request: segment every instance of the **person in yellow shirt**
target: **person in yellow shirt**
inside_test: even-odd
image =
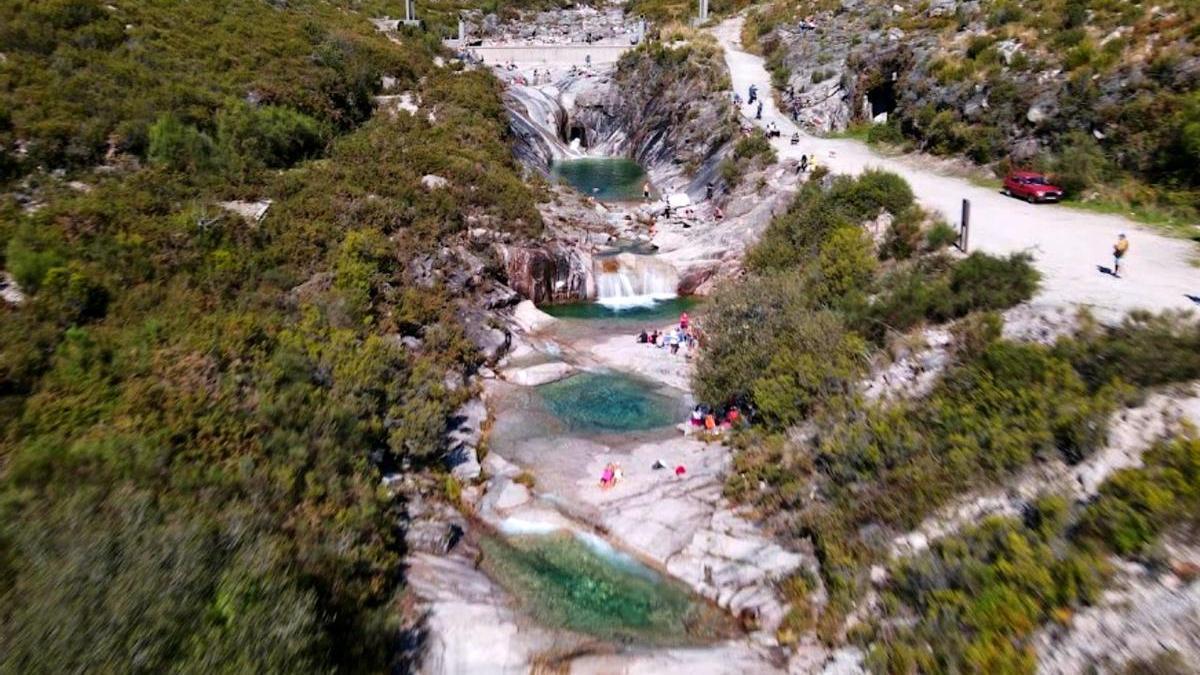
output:
[[[1127,252],[1129,247],[1129,242],[1124,233],[1120,233],[1118,237],[1117,241],[1114,245],[1113,250],[1114,261],[1113,272],[1113,276],[1119,278],[1120,276],[1120,265],[1122,259]]]

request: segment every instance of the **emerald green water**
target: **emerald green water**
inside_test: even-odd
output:
[[[557,180],[569,184],[583,194],[592,196],[602,201],[625,201],[641,199],[643,186],[646,180],[645,171],[635,162],[622,158],[587,158],[559,161],[551,165],[551,176]]]
[[[645,430],[668,426],[677,421],[680,414],[678,401],[658,392],[654,384],[623,374],[604,372],[600,373],[581,373],[537,388],[547,408],[572,431],[599,432],[616,432]]]
[[[544,624],[568,629],[615,641],[662,645],[689,645],[730,637],[736,633],[729,616],[692,595],[680,585],[635,562],[602,556],[569,534],[502,539],[488,536],[480,541],[482,568],[514,597],[525,612]]]
[[[699,302],[695,297],[675,297],[655,301],[642,305],[608,305],[598,302],[576,302],[546,305],[538,308],[546,313],[557,318],[590,320],[595,319],[626,319],[632,321],[647,321],[654,322],[677,319],[683,311],[691,312]],[[655,325],[649,328],[659,327]]]

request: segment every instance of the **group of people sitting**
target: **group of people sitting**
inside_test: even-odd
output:
[[[697,333],[691,324],[687,313],[683,312],[680,317],[679,325],[667,331],[661,331],[654,329],[650,331],[642,330],[637,337],[637,343],[642,344],[648,344],[662,348],[668,348],[672,354],[678,354],[681,347],[687,348],[686,355],[690,357],[692,351],[699,346]]]
[[[734,427],[742,421],[741,412],[735,404],[722,409],[713,409],[704,404],[697,404],[691,413],[690,418],[690,431],[701,431],[707,435],[714,435]]]
[[[620,464],[615,462],[609,462],[603,469],[600,479],[600,488],[607,489],[614,487],[624,476],[623,470]]]

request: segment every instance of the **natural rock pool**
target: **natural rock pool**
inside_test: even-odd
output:
[[[553,162],[551,169],[551,176],[574,187],[577,191],[603,201],[627,201],[642,199],[642,188],[646,180],[646,174],[642,167],[632,160],[621,158],[585,158]]]
[[[631,376],[612,372],[586,372],[536,388],[549,411],[566,425],[569,430],[579,432],[615,432],[638,431],[670,426],[681,419],[680,401],[664,394],[653,384]]]
[[[677,319],[683,311],[692,312],[699,303],[698,299],[691,297],[675,297],[655,300],[640,305],[626,304],[617,305],[600,302],[576,302],[546,305],[538,308],[547,314],[562,319],[594,320],[599,319],[618,319],[636,322],[651,322],[646,328],[659,328],[658,323]]]
[[[700,644],[734,636],[737,630],[730,616],[688,592],[683,586],[632,560],[614,552],[602,554],[569,533],[510,538],[486,537],[479,542],[482,553],[481,567],[516,599],[522,610],[541,623],[619,642],[660,645],[685,645]]]

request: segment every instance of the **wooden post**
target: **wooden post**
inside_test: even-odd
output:
[[[959,236],[957,247],[964,253],[968,253],[968,247],[970,220],[970,201],[964,198],[962,201],[961,218]]]

